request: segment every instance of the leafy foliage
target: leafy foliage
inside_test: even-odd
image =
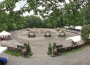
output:
[[[26,26],[31,28],[32,27],[39,27],[40,28],[41,27],[43,22],[42,21],[39,17],[35,16],[29,16],[25,17]]]
[[[85,0],[69,0],[70,2],[71,3],[66,3],[65,0],[48,0],[50,1],[46,0],[27,0],[27,2],[20,10],[16,11],[14,11],[14,9],[16,5],[17,1],[18,2],[22,0],[5,0],[2,2],[0,2],[0,31],[4,30],[13,31],[11,30],[16,30],[24,28],[33,27],[47,27],[51,28],[62,27],[66,25],[71,25],[75,26],[78,25],[82,25],[90,23],[90,15],[89,17],[90,11],[89,13],[90,9],[90,5],[89,1]],[[35,15],[39,13],[43,18],[43,21],[41,18],[34,16],[26,16],[24,17],[22,16],[24,12],[31,12],[29,11],[33,10],[35,14]],[[38,9],[39,5],[40,6],[44,7],[44,9],[42,10]],[[58,3],[64,3],[63,6],[63,7]],[[28,5],[30,6],[25,7],[25,5],[29,4]],[[52,11],[51,13],[49,12]]]
[[[32,53],[31,48],[28,42],[27,49],[27,55],[28,53],[31,57]]]
[[[84,12],[85,20],[86,20],[85,24],[90,24],[90,0],[88,0],[88,3],[86,7],[84,7]]]
[[[48,50],[48,54],[51,54],[52,52],[52,48],[51,43],[49,43]]]
[[[25,53],[24,54],[25,58],[26,57],[32,56],[32,53],[31,48],[29,44],[28,42],[28,44],[26,43],[25,42],[24,46],[26,49]]]
[[[69,4],[66,3],[64,7],[65,7],[64,10],[64,24],[67,25],[73,25],[74,26],[79,25],[83,25],[84,21],[85,22],[83,13],[81,9],[77,9],[77,3],[76,3],[72,1],[71,0]],[[80,12],[80,10],[81,10],[81,11]]]
[[[90,33],[90,24],[88,25],[83,26],[82,30],[81,31],[81,36],[84,41],[88,41]]]

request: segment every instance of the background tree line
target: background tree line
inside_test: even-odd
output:
[[[13,10],[15,7],[15,3],[19,2],[21,0],[4,0],[4,1],[0,3],[0,31],[4,30],[8,30],[9,31],[21,29],[30,27],[31,28],[35,27],[42,28],[42,27],[45,28],[53,28],[62,27],[68,25],[74,25],[72,26],[81,25],[85,25],[90,23],[90,4],[89,0],[88,1],[86,0],[69,0],[69,3],[66,3],[65,0],[49,0],[51,1],[45,0],[27,0],[27,2],[21,9],[17,11],[13,11]],[[25,17],[21,15],[25,12],[31,12],[29,11],[33,10],[35,14],[30,16],[25,16]],[[37,9],[38,5],[39,7],[40,5],[46,8],[44,9],[46,10],[41,10]],[[37,12],[39,12],[43,19],[39,18],[41,17],[33,16],[35,15],[39,13]],[[63,2],[64,3],[63,7],[59,6],[61,5],[57,3],[61,3]],[[27,7],[23,7],[27,4],[30,6]],[[52,9],[52,13],[49,14],[49,13]],[[43,15],[46,14],[48,15]]]

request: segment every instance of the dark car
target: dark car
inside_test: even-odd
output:
[[[7,63],[7,59],[5,58],[0,57],[0,65],[5,65]]]

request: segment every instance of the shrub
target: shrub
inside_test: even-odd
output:
[[[27,47],[27,43],[24,43],[24,47]]]
[[[49,43],[48,50],[48,55],[51,54],[52,54],[52,48],[51,43]]]
[[[90,33],[90,24],[88,25],[83,26],[81,32],[81,36],[84,41],[88,42]]]
[[[25,42],[24,47],[22,50],[22,55],[24,55],[24,57],[28,57],[32,56],[32,53],[31,48],[29,44],[28,42],[28,44],[26,43]],[[24,50],[24,51],[23,52],[23,50]]]
[[[32,53],[31,48],[28,42],[27,49],[27,54],[31,56],[32,56]]]

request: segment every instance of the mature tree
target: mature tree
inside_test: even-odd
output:
[[[63,19],[63,10],[55,9],[55,11],[52,11],[54,12],[50,14],[48,18],[44,19],[44,23],[45,21],[47,26],[48,27],[52,28],[51,27],[57,28],[55,27],[60,27],[64,26]]]
[[[48,0],[50,1],[46,0],[27,0],[27,3],[21,8],[20,12],[22,13],[28,11],[29,13],[32,9],[35,13],[36,14],[38,14],[38,11],[42,16],[46,16],[44,14],[46,13],[47,15],[50,11],[50,10],[54,11],[56,7],[57,8],[61,8],[60,2],[61,4],[62,2],[65,3],[65,0]],[[0,4],[0,10],[1,12],[6,11],[10,11],[10,12],[14,10],[15,6],[16,3],[20,1],[23,1],[21,0],[5,0],[1,3]],[[75,0],[73,1],[77,2],[77,6],[76,9],[80,8],[80,7],[83,3],[87,1],[88,0]],[[43,10],[38,9],[39,6],[45,7],[45,9]],[[30,5],[26,7],[25,5],[29,4],[27,5]],[[70,1],[71,1],[72,0],[70,0]]]
[[[88,2],[86,6],[85,8],[84,6],[84,12],[85,20],[86,20],[85,24],[90,24],[90,0],[88,0]]]
[[[28,5],[29,3],[29,8],[27,9],[33,9],[33,10],[35,13],[36,15],[39,11],[40,15],[42,15],[44,18],[45,15],[43,14],[49,14],[50,10],[53,10],[55,8],[60,7],[60,4],[58,3],[66,1],[64,0],[27,0]],[[43,10],[38,9],[39,6],[45,7],[45,9]],[[58,4],[58,5],[57,6],[57,4]]]
[[[6,23],[8,19],[8,15],[7,14],[3,12],[3,13],[0,14],[0,31],[4,30],[2,29],[7,30],[7,24]]]
[[[74,0],[72,1],[70,0],[70,3],[69,4],[65,4],[65,5],[66,6],[62,7],[60,3],[66,3],[65,0],[27,0],[27,2],[20,10],[16,11],[14,11],[15,5],[18,2],[23,0],[5,0],[2,2],[0,2],[0,31],[5,30],[9,30],[9,31],[23,28],[30,27],[35,27],[33,26],[38,27],[61,27],[67,24],[68,25],[79,25],[77,24],[83,25],[84,20],[85,18],[85,21],[88,25],[89,21],[89,11],[90,7],[89,7],[90,5],[88,5],[90,3],[86,0]],[[24,17],[21,15],[25,12],[31,12],[29,11],[33,10],[35,14],[40,14],[43,18],[47,17],[49,18],[42,20],[47,22],[41,22],[43,21],[39,18],[33,16],[29,18],[30,17]],[[82,12],[84,12],[84,16],[86,17],[83,17],[83,15],[81,11],[83,10],[80,10],[84,8],[82,7],[84,6],[86,10]],[[41,6],[45,9],[41,10],[37,7]],[[27,3],[29,5],[26,8]],[[85,5],[87,4],[87,8]],[[62,9],[63,7],[65,9]],[[49,12],[52,11],[51,13]],[[30,21],[31,20],[33,21]]]
[[[5,0],[2,2],[0,2],[0,23],[3,23],[0,25],[5,27],[0,27],[3,29],[0,29],[0,31],[5,30],[6,30],[10,31],[18,28],[16,22],[20,22],[21,21],[21,17],[20,14],[22,14],[21,11],[13,11],[13,10],[15,7],[16,2],[18,2],[18,0]]]
[[[26,26],[29,27],[39,27],[40,28],[41,27],[43,22],[41,21],[43,20],[36,16],[27,16],[26,18],[25,16]]]
[[[66,3],[64,7],[64,17],[63,21],[64,19],[64,24],[67,25],[73,25],[74,26],[79,25],[83,25],[83,24],[85,20],[84,21],[84,16],[82,10],[82,8],[77,8],[77,3],[73,1],[69,1],[71,2],[68,4]]]

